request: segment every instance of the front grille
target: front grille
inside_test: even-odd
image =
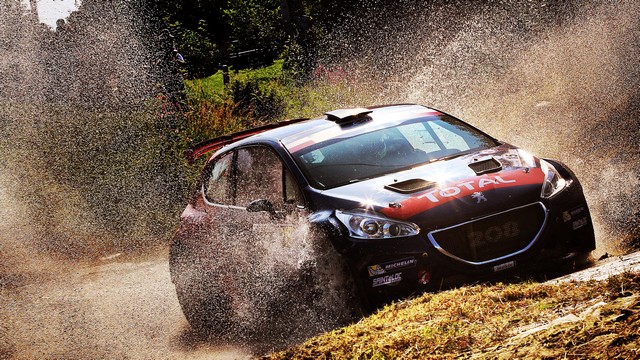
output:
[[[428,236],[432,244],[443,254],[464,262],[477,265],[499,260],[525,251],[531,247],[537,239],[546,222],[547,214],[546,209],[542,203],[535,203],[457,225],[447,228],[430,232]]]

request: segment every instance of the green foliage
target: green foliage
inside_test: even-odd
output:
[[[186,60],[187,76],[199,78],[207,76],[215,72],[218,68],[221,61],[221,54],[216,44],[214,44],[207,32],[207,24],[206,20],[200,19],[196,28],[190,28],[177,21],[170,25],[169,28],[175,37],[175,41],[180,52]]]
[[[258,82],[254,80],[248,80],[244,81],[238,80],[234,80],[230,85],[228,89],[228,96],[236,106],[233,111],[234,116],[246,117],[259,122],[267,122],[279,119],[284,115],[284,101],[273,88],[260,86]]]
[[[247,50],[253,48],[261,48],[270,49],[278,46],[283,43],[285,36],[280,14],[280,0],[266,0],[262,1],[254,0],[238,0],[228,2],[223,12],[225,18],[231,30],[231,37],[237,42],[234,51]]]
[[[277,60],[272,65],[264,67],[230,72],[231,83],[224,86],[222,70],[206,78],[189,80],[185,82],[188,103],[183,133],[185,139],[192,144],[214,137],[271,122],[283,120],[288,118],[311,117],[324,113],[327,109],[373,103],[365,92],[361,91],[350,78],[302,84],[292,80],[284,70],[284,60]]]
[[[286,45],[283,52],[284,63],[283,64],[283,71],[286,75],[286,78],[293,80],[297,84],[301,85],[305,83],[310,79],[311,67],[312,67],[306,57],[305,48],[297,41],[292,41]]]
[[[236,72],[232,71],[232,81],[226,87],[223,83],[223,73],[219,71],[210,77],[186,81],[188,107],[185,126],[185,136],[190,143],[194,143],[214,137],[271,122],[280,120],[286,115],[289,105],[286,99],[291,90],[281,81],[282,75],[282,61],[276,61],[272,65],[256,69],[247,69]]]
[[[186,115],[185,136],[190,143],[195,143],[225,134],[242,130],[280,119],[283,115],[285,110],[285,103],[283,99],[275,90],[259,86],[256,82],[251,80],[246,81],[234,80],[222,96],[210,92],[201,87],[190,87],[191,95],[188,99],[188,110]]]
[[[280,12],[280,0],[259,1],[251,0],[229,1],[207,1],[185,0],[179,1],[158,2],[157,7],[164,20],[176,34],[176,47],[185,57],[192,77],[203,77],[211,75],[222,65],[230,65],[240,68],[252,66],[259,64],[271,63],[280,53],[287,36]],[[257,50],[249,53],[242,53],[250,50]]]

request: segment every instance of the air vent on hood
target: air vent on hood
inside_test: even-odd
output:
[[[340,109],[325,113],[328,120],[336,122],[338,124],[347,124],[356,122],[357,121],[368,120],[372,119],[367,115],[374,111],[364,108],[353,108],[351,109]]]
[[[386,189],[400,193],[404,194],[408,194],[426,190],[435,186],[437,183],[421,179],[411,179],[404,181],[385,186]]]
[[[492,157],[491,158],[474,162],[468,165],[477,175],[498,171],[502,169],[502,165],[499,161]]]

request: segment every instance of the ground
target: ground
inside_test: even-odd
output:
[[[237,345],[222,345],[203,340],[191,332],[182,314],[170,279],[167,259],[161,256],[152,259],[134,260],[115,255],[93,263],[75,265],[58,275],[30,278],[13,277],[14,281],[4,281],[0,290],[0,316],[3,320],[0,324],[0,358],[50,358],[55,357],[88,358],[202,358],[233,359],[251,358],[251,350]],[[485,357],[489,353],[501,357],[524,356],[544,334],[545,340],[561,337],[562,331],[574,331],[590,321],[595,321],[613,306],[627,308],[630,315],[637,316],[638,294],[631,294],[609,302],[597,301],[578,312],[569,310],[552,323],[525,324],[520,335],[505,339],[505,343],[497,348],[464,355],[472,358]],[[603,280],[612,275],[624,272],[640,271],[640,252],[628,255],[612,257],[597,262],[594,267],[550,281],[549,285],[570,281]],[[621,342],[620,337],[609,334],[593,335],[582,347],[597,347],[602,343]],[[615,325],[616,318],[604,319]],[[556,352],[549,352],[552,356],[560,355]]]

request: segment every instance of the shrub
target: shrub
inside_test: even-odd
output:
[[[240,80],[234,80],[228,88],[228,96],[232,101],[236,105],[234,109],[233,114],[240,117],[246,117],[254,120],[258,122],[269,122],[281,118],[285,112],[285,101],[276,92],[273,87],[261,87],[256,80],[249,79],[244,81]]]

